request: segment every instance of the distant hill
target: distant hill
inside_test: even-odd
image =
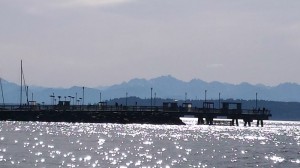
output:
[[[300,85],[293,83],[285,83],[273,87],[262,85],[252,85],[248,83],[243,83],[236,85],[227,83],[215,82],[208,82],[198,79],[194,79],[188,82],[181,81],[171,76],[163,76],[148,80],[136,78],[120,84],[104,87],[100,90],[99,88],[85,88],[85,103],[94,103],[100,101],[100,91],[101,93],[102,100],[107,100],[115,98],[126,97],[126,91],[128,96],[134,96],[142,98],[149,98],[151,93],[150,88],[153,88],[153,97],[168,98],[184,100],[187,95],[187,99],[200,100],[204,100],[204,94],[207,89],[207,99],[218,99],[220,93],[222,99],[233,99],[254,100],[257,92],[258,94],[258,99],[263,100],[293,102],[300,102]],[[82,97],[82,87],[75,86],[66,89],[60,88],[49,88],[33,86],[29,86],[29,99],[31,100],[32,92],[34,97],[33,98],[39,102],[50,103],[50,97],[53,93],[57,96],[66,97],[71,96],[75,97],[77,92],[77,98]],[[17,84],[2,80],[4,92],[5,101],[11,103],[19,103],[20,96],[20,88]]]
[[[121,84],[111,86],[103,91],[112,97],[120,97],[124,96],[127,91],[129,95],[143,98],[150,96],[150,88],[153,87],[153,93],[156,93],[158,97],[165,98],[181,99],[185,99],[185,93],[187,93],[187,99],[204,99],[205,90],[207,90],[207,99],[218,99],[220,92],[221,94],[221,98],[228,99],[228,98],[250,100],[254,100],[258,92],[258,99],[267,100],[277,101],[296,102],[300,102],[300,85],[292,83],[286,83],[273,87],[262,85],[252,85],[248,83],[242,83],[237,85],[225,83],[217,82],[206,82],[202,80],[196,79],[186,82],[177,79],[171,76],[164,76],[148,80],[142,79],[133,79],[128,82],[125,82]]]

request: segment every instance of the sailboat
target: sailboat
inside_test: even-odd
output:
[[[20,83],[21,81],[20,86],[20,108],[22,108],[23,104],[23,99],[22,101],[23,97],[23,85],[24,87],[24,88],[26,96],[26,103],[25,105],[29,106],[28,93],[28,86],[26,84],[25,77],[23,69],[23,62],[21,59],[21,79]]]

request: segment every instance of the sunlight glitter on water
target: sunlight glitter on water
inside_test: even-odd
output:
[[[288,167],[299,167],[299,140],[300,134],[299,123],[291,123],[271,122],[266,122],[265,127],[261,128],[254,127],[206,126],[201,126],[190,124],[185,126],[163,125],[132,124],[124,125],[119,124],[59,123],[25,122],[1,122],[0,153],[0,166],[12,167],[16,166],[23,167],[133,167],[188,167],[221,167],[225,165],[232,166],[250,166],[271,167],[280,164],[284,164]]]

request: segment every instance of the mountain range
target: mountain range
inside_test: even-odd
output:
[[[126,96],[130,97],[151,98],[151,87],[152,89],[152,97],[177,99],[182,100],[186,99],[193,100],[205,100],[205,89],[206,91],[206,97],[208,100],[213,99],[218,99],[220,94],[220,99],[235,99],[252,100],[256,99],[256,92],[259,100],[292,102],[300,102],[300,85],[293,83],[285,83],[275,86],[268,86],[260,84],[258,85],[253,85],[245,82],[237,85],[233,84],[218,82],[208,82],[198,79],[194,79],[188,82],[179,80],[169,75],[170,76],[163,76],[155,78],[149,80],[136,78],[129,81],[114,85],[105,87],[93,88],[84,87],[84,95],[85,103],[94,103],[99,102],[101,97],[102,101]],[[62,101],[64,99],[70,100],[69,96],[76,97],[77,92],[77,99],[83,96],[83,86],[75,86],[68,88],[50,88],[33,86],[29,86],[29,100],[33,99],[39,102],[44,102],[47,104],[51,104],[51,99],[50,95],[61,96]],[[3,92],[6,103],[20,103],[20,85],[7,81],[2,79]],[[22,100],[26,100],[25,96]]]

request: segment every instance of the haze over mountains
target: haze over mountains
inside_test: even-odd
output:
[[[144,79],[133,79],[127,82],[110,86],[98,88],[85,88],[85,102],[93,104],[100,101],[100,91],[102,100],[107,100],[115,98],[126,97],[126,91],[128,97],[136,96],[142,98],[149,98],[151,95],[151,88],[153,88],[153,97],[166,98],[185,100],[185,98],[193,100],[203,100],[205,96],[205,90],[207,90],[207,99],[218,99],[220,93],[222,99],[235,99],[254,100],[258,92],[258,99],[263,100],[277,101],[294,102],[300,102],[300,85],[293,83],[285,83],[277,86],[253,85],[247,83],[243,83],[236,85],[227,83],[215,82],[207,82],[197,79],[186,82],[177,79],[169,75],[170,76],[163,76],[148,80]],[[33,99],[39,102],[44,102],[48,105],[51,101],[50,95],[55,94],[55,96],[60,96],[69,100],[68,96],[72,96],[75,97],[77,92],[77,98],[82,97],[82,86],[74,86],[70,88],[50,88],[31,86],[29,84],[29,99],[32,100],[32,92],[33,94]],[[5,101],[7,103],[20,103],[20,85],[3,80],[2,79]]]

